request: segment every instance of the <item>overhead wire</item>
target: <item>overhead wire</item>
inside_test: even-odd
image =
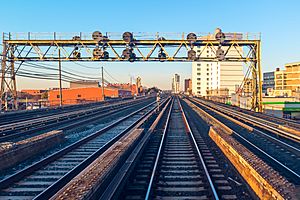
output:
[[[106,73],[110,78],[118,83],[120,83],[120,81],[115,78],[104,68],[104,70]]]
[[[54,73],[49,73],[38,71],[30,70],[29,68],[39,69],[46,70],[58,71],[58,70],[55,65],[51,65],[49,64],[45,65],[41,63],[37,64],[37,63],[28,62],[24,62],[21,64],[27,67],[27,68],[28,69],[21,68],[20,68],[18,72],[15,74],[18,76],[32,78],[48,80],[58,80],[57,76],[59,75]],[[84,74],[84,73],[77,71],[74,73],[66,70],[61,70],[64,81],[70,82],[71,81],[83,81],[87,79],[90,80],[100,80],[100,77],[85,76],[77,74],[76,73],[79,73]],[[115,81],[119,83],[120,81],[118,80],[113,76],[105,69],[104,69],[107,75],[109,75],[106,77],[114,81],[111,82],[116,82]],[[71,62],[73,63],[80,66],[91,69],[98,69],[100,68],[86,66],[78,63],[74,61]],[[104,79],[105,83],[109,84],[112,83],[106,79]],[[7,55],[2,55],[0,56],[7,57]],[[10,71],[5,72],[10,74]],[[19,62],[23,62],[21,61],[17,61],[16,63]],[[72,71],[76,71],[74,70],[72,69]],[[2,60],[1,57],[0,60]]]

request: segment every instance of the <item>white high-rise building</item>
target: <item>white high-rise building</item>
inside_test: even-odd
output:
[[[243,67],[243,62],[192,62],[192,91],[193,95],[200,96],[207,96],[207,90],[214,90],[229,89],[229,95],[235,92],[236,88],[241,84],[244,78]],[[216,57],[213,49],[206,47],[195,47],[194,49],[198,56],[201,52],[201,57]],[[235,48],[231,48],[228,52],[226,56],[230,56],[239,57],[239,54],[243,51],[240,48],[238,53]],[[222,47],[225,53],[228,47]]]
[[[180,76],[177,74],[175,74],[172,79],[172,91],[173,93],[178,94],[180,90]]]

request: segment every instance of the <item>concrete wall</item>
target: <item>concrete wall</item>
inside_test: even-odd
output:
[[[17,164],[31,157],[42,153],[46,151],[52,147],[60,143],[64,140],[64,135],[62,131],[53,131],[40,135],[21,141],[14,143],[8,148],[0,148],[1,149],[0,154],[0,170],[2,170],[8,168]]]

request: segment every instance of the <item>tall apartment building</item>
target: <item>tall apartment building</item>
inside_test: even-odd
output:
[[[176,94],[178,94],[180,90],[180,76],[178,74],[174,74],[173,78],[172,79],[172,92]]]
[[[193,95],[200,96],[206,96],[212,90],[228,90],[229,95],[235,92],[237,88],[242,82],[244,78],[243,67],[243,62],[228,62],[222,61],[224,62],[192,62],[192,91]],[[209,57],[214,58],[215,54],[211,48],[199,47],[194,48],[198,56],[201,52],[201,56]],[[243,49],[238,48],[239,52],[234,48],[230,48],[226,56],[233,56],[238,57],[240,52],[241,54]],[[228,47],[222,47],[226,53]]]
[[[291,63],[285,64],[285,70],[279,70],[279,68],[276,69],[275,74],[275,91],[276,95],[284,95],[291,96],[295,95],[293,94],[300,90],[300,62],[294,62],[296,63]],[[281,93],[281,94],[278,93],[282,92]]]

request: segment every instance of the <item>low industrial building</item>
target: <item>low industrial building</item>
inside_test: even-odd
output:
[[[70,88],[88,88],[93,87],[95,88],[100,87],[99,81],[87,80],[84,80],[80,81],[71,81],[70,84]]]
[[[264,97],[263,100],[263,109],[264,113],[272,115],[277,117],[281,117],[291,119],[300,119],[300,103],[298,100],[297,102],[295,97]]]
[[[300,103],[297,97],[264,97],[262,98],[263,112],[265,113],[273,116],[291,119],[300,119]],[[235,95],[231,95],[231,105],[250,110],[251,108],[251,103],[252,99],[251,97]]]
[[[68,105],[84,103],[92,102],[103,101],[102,88],[98,87],[92,87],[88,88],[77,88],[63,89],[62,92],[62,101],[63,105]],[[104,96],[112,98],[133,96],[132,95],[130,90],[119,89],[115,88],[106,88],[105,86],[104,91]],[[48,98],[50,106],[56,106],[60,105],[60,97],[59,90],[50,90],[48,94]]]

